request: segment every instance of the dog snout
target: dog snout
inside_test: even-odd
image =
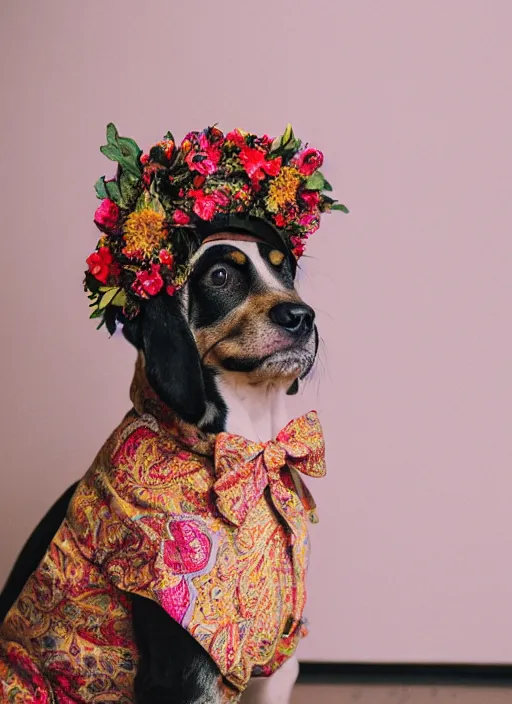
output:
[[[269,314],[271,321],[294,336],[301,336],[311,333],[314,324],[315,314],[312,308],[305,304],[291,303],[281,303],[271,308]]]

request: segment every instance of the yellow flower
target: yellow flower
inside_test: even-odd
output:
[[[275,213],[289,205],[295,203],[298,188],[302,180],[298,170],[290,166],[282,168],[278,176],[274,178],[269,188],[267,199],[267,204],[269,211]]]
[[[164,215],[146,207],[129,215],[124,226],[124,238],[126,245],[124,251],[127,256],[134,256],[138,254],[147,257],[151,256],[155,248],[159,246],[167,235],[167,229]]]

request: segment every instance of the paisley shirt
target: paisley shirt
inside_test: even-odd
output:
[[[139,361],[131,391],[134,408],[107,441],[74,494],[65,519],[40,564],[0,626],[0,701],[19,704],[37,703],[80,704],[95,702],[131,703],[138,656],[133,637],[129,594],[134,593],[155,600],[205,648],[222,672],[225,702],[236,701],[252,675],[270,675],[293,653],[304,630],[302,623],[308,550],[307,520],[314,520],[314,504],[298,472],[317,477],[325,475],[324,440],[315,411],[291,422],[271,443],[254,443],[226,433],[207,435],[175,418],[150,389]]]

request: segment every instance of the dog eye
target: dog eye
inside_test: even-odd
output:
[[[217,287],[221,287],[225,285],[227,281],[228,276],[226,268],[217,268],[211,272],[210,277],[210,281],[213,286]]]

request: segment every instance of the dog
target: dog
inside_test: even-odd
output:
[[[295,287],[295,263],[283,248],[243,231],[214,233],[205,240],[193,258],[191,275],[183,289],[176,296],[158,296],[145,302],[140,315],[124,323],[123,334],[136,349],[148,383],[159,399],[181,419],[204,433],[216,434],[227,432],[255,442],[266,442],[287,424],[286,395],[296,393],[299,384],[313,369],[318,349],[318,333],[313,309],[300,298]],[[133,631],[139,654],[133,692],[137,704],[155,703],[196,704],[222,701],[220,670],[210,656],[193,637],[152,600],[134,594],[130,596]],[[21,552],[0,597],[0,621],[4,620],[11,608],[23,593],[24,585],[39,565],[64,518],[77,487],[77,482],[64,493],[39,524]],[[253,677],[242,697],[241,702],[287,702],[297,675],[297,660],[292,659],[268,678]]]

